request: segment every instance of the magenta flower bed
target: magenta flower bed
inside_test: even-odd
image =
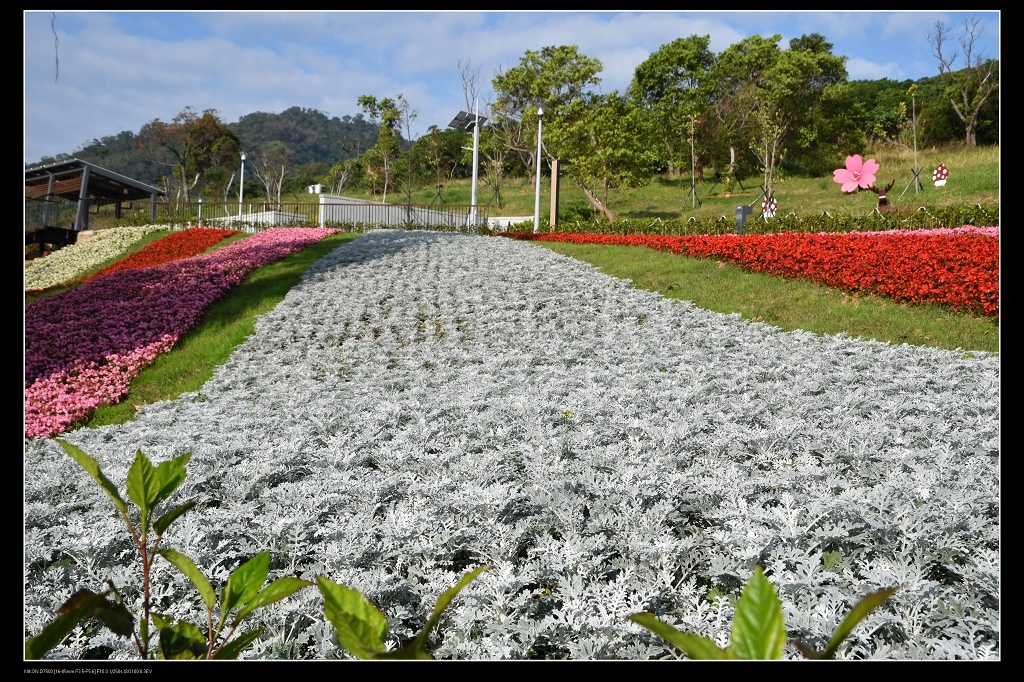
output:
[[[197,323],[206,309],[251,272],[339,231],[319,228],[275,228],[255,235],[210,254],[137,270],[117,272],[28,305],[25,311],[25,433],[28,438],[57,436],[88,416],[100,405],[117,403],[127,392],[132,379]]]

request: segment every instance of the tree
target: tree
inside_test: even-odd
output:
[[[787,50],[778,48],[779,34],[766,38],[753,36],[729,47],[719,55],[716,66],[720,87],[716,100],[716,110],[723,134],[730,149],[730,161],[735,163],[735,147],[740,138],[745,140],[757,157],[764,175],[766,193],[771,194],[775,170],[789,148],[804,156],[804,164],[810,165],[834,154],[832,135],[844,129],[834,125],[834,118],[844,113],[836,103],[842,101],[846,79],[845,58],[831,54],[832,45],[819,34],[811,34],[792,39]]]
[[[494,119],[493,124],[508,150],[519,155],[528,167],[539,173],[540,161],[536,156],[537,106],[542,105],[545,111],[543,122],[546,135],[551,134],[555,139],[560,125],[569,123],[569,112],[579,113],[579,107],[572,107],[573,103],[592,95],[589,88],[600,83],[601,62],[580,53],[576,45],[543,47],[539,52],[528,50],[518,66],[498,73],[492,82],[496,97],[493,109]]]
[[[955,48],[951,52],[947,46],[952,29],[946,27],[943,22],[937,21],[928,36],[933,55],[939,61],[939,71],[951,105],[965,127],[965,141],[967,147],[976,147],[976,132],[982,107],[990,95],[998,89],[998,73],[997,62],[983,59],[981,54],[976,52],[976,43],[982,32],[981,22],[972,16],[964,21],[964,32],[958,41],[963,52],[964,67],[958,71],[952,70],[959,54]]]
[[[265,195],[268,202],[276,197],[276,205],[280,207],[282,187],[286,175],[290,166],[289,151],[283,142],[273,141],[265,144],[255,152],[252,164],[253,171],[265,188]]]
[[[769,87],[779,87],[776,96],[785,104],[781,108],[783,120],[789,125],[790,134],[786,141],[789,150],[787,165],[791,170],[811,176],[826,174],[835,168],[834,163],[848,154],[850,149],[863,146],[864,140],[856,125],[849,89],[847,85],[846,57],[832,54],[833,45],[820,34],[814,33],[790,40],[788,49],[780,53],[779,62],[769,75]]]
[[[333,165],[322,178],[321,182],[329,188],[329,193],[336,196],[340,195],[343,190],[351,184],[355,185],[360,177],[362,169],[361,163],[359,158],[349,158]]]
[[[693,36],[681,38],[662,46],[636,68],[630,88],[630,95],[649,111],[656,121],[658,134],[657,138],[664,150],[664,161],[671,177],[676,175],[678,167],[689,153],[687,126],[692,117],[697,117],[706,122],[710,112],[716,83],[713,70],[715,57],[709,48],[710,36]],[[710,134],[705,125],[696,134],[701,140]]]
[[[393,185],[394,173],[394,164],[401,152],[401,128],[408,124],[409,115],[415,116],[417,112],[410,112],[408,103],[400,93],[395,99],[385,98],[378,101],[376,97],[368,95],[358,97],[359,105],[367,115],[372,123],[379,123],[378,138],[377,143],[364,154],[364,168],[371,183],[371,191],[375,194],[378,187],[382,189],[382,201],[386,201],[387,190]]]
[[[732,176],[742,162],[737,155],[737,149],[745,146],[743,141],[749,137],[755,124],[756,97],[759,90],[765,84],[766,73],[777,58],[778,48],[776,43],[781,37],[777,35],[768,39],[755,35],[735,43],[718,55],[714,66],[713,81],[717,87],[714,97],[714,111],[718,144],[728,151],[727,175]]]
[[[412,123],[418,116],[418,110],[412,109],[408,101],[401,94],[395,99],[399,113],[399,123],[405,131],[406,151],[402,158],[405,168],[404,192],[407,206],[412,204],[412,191],[414,186],[415,164],[415,157],[410,153],[412,142]]]
[[[332,164],[338,160],[338,145],[343,143],[343,147],[364,149],[371,147],[377,141],[377,127],[364,119],[362,113],[355,116],[331,117],[321,111],[294,106],[280,113],[256,112],[242,116],[237,123],[229,125],[241,139],[246,149],[256,149],[270,141],[281,141],[289,148],[291,162],[297,166],[319,161]]]
[[[203,173],[212,168],[233,165],[238,156],[240,145],[239,138],[219,118],[215,110],[207,109],[200,115],[191,107],[186,107],[168,123],[155,119],[143,126],[138,137],[138,143],[152,161],[171,168],[172,172],[167,188],[169,192],[173,190],[179,200],[190,201],[190,190],[195,187]]]
[[[165,170],[161,166],[146,158],[140,151],[138,137],[131,131],[123,131],[118,134],[95,139],[76,150],[72,156],[95,164],[133,179],[149,184],[154,183]]]
[[[655,149],[655,131],[652,118],[633,102],[616,91],[604,96],[574,102],[570,107],[566,123],[558,133],[559,157],[568,161],[568,175],[581,187],[591,204],[605,215],[610,222],[617,218],[608,206],[608,189],[624,184],[634,187],[646,184],[658,167],[659,157]],[[603,201],[596,196],[594,189],[602,191]]]
[[[493,191],[490,201],[495,201],[498,207],[502,206],[501,188],[506,172],[506,154],[509,148],[504,135],[506,126],[518,131],[522,127],[509,120],[497,121],[491,102],[485,102],[481,111],[477,110],[482,79],[479,67],[474,68],[470,59],[459,58],[457,62],[457,68],[461,83],[467,112],[478,113],[484,118],[488,119],[489,123],[481,126],[479,133],[479,152],[482,157],[479,179]],[[469,175],[472,175],[472,161],[470,161]]]
[[[444,203],[443,191],[444,185],[452,180],[468,155],[464,147],[471,142],[470,137],[465,131],[453,129],[443,130],[432,124],[426,134],[417,140],[410,151],[409,156],[415,160],[415,164],[420,171],[417,177],[426,182],[435,186],[436,190],[434,200]]]

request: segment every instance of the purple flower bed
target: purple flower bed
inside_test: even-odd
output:
[[[257,267],[267,265],[338,231],[320,228],[274,228],[206,255],[143,269],[115,273],[54,296],[35,301],[25,308],[25,434],[29,438],[59,435],[92,412],[98,406],[117,402],[126,394],[131,380],[159,354],[170,349],[180,337],[197,323],[206,309]]]

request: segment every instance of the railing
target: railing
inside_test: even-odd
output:
[[[122,208],[118,224],[141,224],[153,222],[177,227],[194,226],[221,226],[253,232],[280,226],[308,226],[329,227],[342,225],[412,227],[434,227],[445,226],[454,229],[471,228],[476,225],[486,224],[486,207],[448,204],[434,205],[410,205],[388,204],[335,197],[321,196],[321,203],[282,203],[272,202],[246,203],[241,206],[236,202],[172,202],[156,203],[156,221],[150,220],[149,204]],[[89,223],[96,224],[98,216],[93,216]]]
[[[73,228],[77,211],[77,202],[64,200],[32,198],[25,198],[25,227],[64,227],[68,229]]]

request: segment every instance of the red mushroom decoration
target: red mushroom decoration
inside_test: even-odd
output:
[[[949,174],[948,168],[943,164],[939,164],[933,172],[932,176],[935,186],[938,187],[944,186]]]
[[[778,207],[777,199],[772,195],[768,195],[762,203],[762,215],[766,218],[771,218],[775,217]]]

